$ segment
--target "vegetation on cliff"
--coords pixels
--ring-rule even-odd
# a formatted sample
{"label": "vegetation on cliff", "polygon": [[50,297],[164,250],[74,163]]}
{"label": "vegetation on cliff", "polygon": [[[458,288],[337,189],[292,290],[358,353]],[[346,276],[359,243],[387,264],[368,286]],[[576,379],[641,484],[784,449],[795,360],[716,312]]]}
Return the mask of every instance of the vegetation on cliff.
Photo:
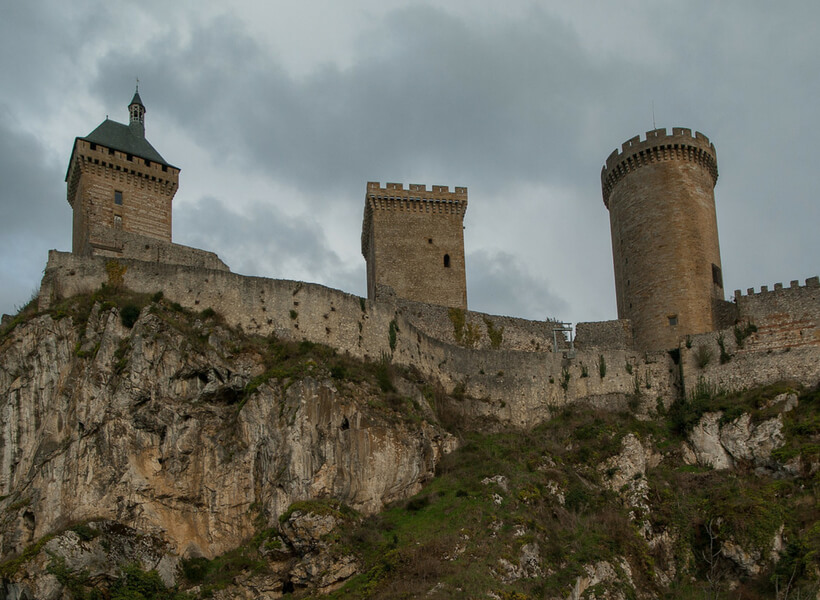
{"label": "vegetation on cliff", "polygon": [[[805,598],[817,593],[820,573],[820,526],[817,496],[820,479],[820,392],[785,383],[731,395],[702,384],[671,404],[658,401],[658,412],[642,415],[573,404],[556,412],[549,421],[530,430],[491,434],[464,430],[447,408],[464,401],[463,390],[446,399],[441,387],[389,362],[389,357],[370,363],[354,360],[323,345],[247,335],[227,327],[213,311],[190,312],[156,295],[136,295],[108,285],[95,294],[66,300],[44,315],[30,305],[0,330],[0,353],[19,343],[14,330],[43,317],[50,325],[69,319],[72,327],[58,332],[73,351],[62,383],[71,382],[70,398],[81,397],[82,384],[134,398],[125,403],[147,454],[154,443],[164,454],[150,467],[168,471],[213,444],[221,479],[247,463],[260,472],[249,492],[257,499],[241,505],[247,525],[242,542],[217,555],[174,556],[171,587],[145,562],[129,558],[104,575],[66,561],[60,551],[103,552],[130,537],[144,546],[149,536],[98,520],[64,524],[28,544],[24,551],[3,555],[0,572],[6,585],[52,576],[72,598],[231,598],[250,594],[262,598],[487,598],[525,600],[529,598]],[[354,510],[325,491],[275,509],[263,480],[283,485],[295,454],[279,459],[273,450],[285,448],[285,437],[276,437],[271,451],[261,443],[271,432],[249,443],[248,432],[270,420],[291,434],[308,397],[323,399],[298,434],[337,435],[343,444],[349,430],[370,425],[374,433],[402,427],[420,440],[430,423],[460,439],[459,449],[439,457],[434,478],[419,474],[418,494],[398,493],[376,514]],[[14,530],[43,499],[13,489],[0,505],[5,548],[15,545]],[[177,390],[196,390],[184,399],[152,399],[138,384],[148,355],[165,357],[151,373],[168,372]],[[176,423],[209,423],[196,442],[174,456]],[[704,456],[710,448],[695,441],[696,434],[734,452],[730,468],[713,468]],[[51,449],[36,470],[89,435],[102,435],[104,421]],[[164,491],[159,503],[204,509],[203,498]],[[25,370],[6,373],[0,370],[10,389],[19,389]],[[335,403],[349,405],[343,415],[326,412]],[[167,552],[159,541],[153,542],[158,557]],[[163,350],[147,352],[146,339]],[[188,476],[182,466],[175,476]]]}

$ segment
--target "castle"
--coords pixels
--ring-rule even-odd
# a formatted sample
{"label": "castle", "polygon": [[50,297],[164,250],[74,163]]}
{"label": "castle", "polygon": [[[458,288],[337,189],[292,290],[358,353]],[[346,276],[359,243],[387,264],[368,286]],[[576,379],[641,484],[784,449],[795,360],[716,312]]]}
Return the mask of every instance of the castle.
{"label": "castle", "polygon": [[179,168],[168,163],[145,138],[145,109],[137,89],[128,107],[130,120],[128,125],[106,119],[87,136],[75,138],[66,175],[67,199],[73,210],[72,252],[78,255],[89,256],[128,257],[142,260],[223,269],[228,268],[215,254],[172,243],[172,201],[178,187]]}
{"label": "castle", "polygon": [[715,211],[714,187],[718,177],[716,151],[708,137],[685,128],[657,129],[627,141],[607,158],[601,173],[603,200],[610,218],[619,320],[577,324],[574,341],[564,338],[565,325],[467,311],[463,220],[467,206],[467,188],[436,186],[367,183],[361,242],[367,266],[367,300],[314,284],[235,275],[213,254],[171,242],[171,202],[178,185],[179,169],[167,163],[145,139],[144,107],[137,92],[129,107],[130,125],[105,121],[89,135],[75,140],[66,180],[74,217],[73,253],[51,252],[38,299],[41,310],[72,294],[91,292],[110,280],[113,260],[122,285],[143,294],[162,290],[166,298],[192,310],[213,309],[249,333],[323,343],[362,359],[390,356],[394,362],[414,367],[444,387],[481,401],[460,406],[466,420],[490,414],[511,425],[526,426],[547,418],[553,409],[575,399],[610,404],[637,397],[653,407],[656,399],[671,400],[702,379],[729,390],[788,379],[814,386],[820,378],[820,278],[743,293],[736,291],[731,302],[725,301]]}

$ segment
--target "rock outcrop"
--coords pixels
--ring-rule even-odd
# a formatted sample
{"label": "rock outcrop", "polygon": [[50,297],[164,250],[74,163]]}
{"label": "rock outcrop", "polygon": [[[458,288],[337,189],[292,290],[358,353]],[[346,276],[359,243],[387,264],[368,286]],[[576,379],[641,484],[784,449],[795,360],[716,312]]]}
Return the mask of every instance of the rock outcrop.
{"label": "rock outcrop", "polygon": [[[16,327],[0,341],[0,507],[0,549],[3,557],[13,556],[37,540],[80,523],[101,521],[136,530],[165,545],[162,555],[173,561],[180,557],[213,557],[245,541],[261,526],[277,525],[277,519],[295,501],[331,497],[365,514],[376,512],[386,503],[413,495],[432,475],[441,456],[456,447],[455,440],[428,417],[433,414],[418,389],[411,399],[383,393],[370,377],[331,377],[331,370],[311,353],[312,345],[277,348],[273,339],[250,339],[223,326],[212,315],[198,316],[155,303],[144,308],[130,329],[118,310],[96,303],[85,320],[73,306],[65,315],[42,315]],[[68,532],[48,543],[77,543]],[[94,555],[94,550],[79,543],[83,554]],[[334,361],[333,351],[318,349]],[[276,359],[290,361],[287,367],[276,364]],[[412,382],[403,382],[404,390],[414,389]],[[306,578],[313,572],[306,563]]]}

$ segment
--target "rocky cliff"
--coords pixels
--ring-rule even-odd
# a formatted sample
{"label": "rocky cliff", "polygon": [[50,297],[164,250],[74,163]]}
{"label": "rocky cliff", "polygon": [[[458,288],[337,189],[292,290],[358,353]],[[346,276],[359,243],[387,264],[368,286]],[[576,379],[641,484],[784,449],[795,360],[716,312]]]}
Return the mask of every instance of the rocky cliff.
{"label": "rocky cliff", "polygon": [[[442,386],[384,358],[376,363],[360,361],[321,345],[246,334],[228,325],[210,309],[195,313],[162,298],[105,287],[101,291],[64,300],[41,313],[30,307],[0,329],[0,599],[135,598],[434,598],[556,599],[607,598],[816,598],[820,573],[820,525],[817,495],[820,472],[820,390],[791,381],[752,390],[725,392],[703,380],[683,395],[666,388],[643,386],[619,404],[568,402],[539,425],[499,431],[504,402],[489,403],[463,389],[447,397]],[[488,421],[464,420],[462,406],[484,406]],[[604,368],[583,378],[604,380]]]}
{"label": "rocky cliff", "polygon": [[[222,325],[212,311],[194,315],[168,302],[109,291],[107,295],[76,297],[49,312],[6,327],[0,342],[0,516],[0,547],[3,557],[17,556],[36,541],[87,524],[111,546],[114,532],[133,531],[133,539],[150,540],[151,552],[140,551],[136,541],[121,553],[125,560],[160,570],[166,583],[174,583],[178,558],[211,558],[236,547],[261,529],[272,526],[296,500],[331,498],[366,516],[419,491],[443,455],[455,447],[454,438],[438,425],[420,389],[386,364],[359,363],[312,344],[279,343],[276,339],[247,337]],[[50,554],[83,541],[64,534],[44,545]],[[60,596],[35,590],[42,581],[26,588],[33,598]],[[104,574],[113,566],[103,558],[91,570]],[[9,580],[23,581],[32,576],[24,568]]]}

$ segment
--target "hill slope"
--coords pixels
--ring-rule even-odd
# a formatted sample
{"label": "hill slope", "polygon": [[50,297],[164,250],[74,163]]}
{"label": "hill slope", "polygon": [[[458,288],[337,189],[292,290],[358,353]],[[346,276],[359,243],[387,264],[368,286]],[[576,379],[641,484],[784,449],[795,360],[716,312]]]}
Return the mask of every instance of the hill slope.
{"label": "hill slope", "polygon": [[459,398],[444,397],[437,384],[388,362],[362,363],[318,345],[250,336],[226,326],[212,310],[194,314],[162,299],[110,289],[70,299],[40,315],[28,308],[0,331],[0,512],[1,598],[305,597],[320,592],[339,598],[566,598],[805,597],[816,593],[820,555],[817,496],[820,444],[820,393],[785,384],[729,396],[699,385],[687,399],[664,399],[652,414],[606,411],[579,405],[567,407],[547,423],[530,430],[491,434],[463,430],[449,409]]}

